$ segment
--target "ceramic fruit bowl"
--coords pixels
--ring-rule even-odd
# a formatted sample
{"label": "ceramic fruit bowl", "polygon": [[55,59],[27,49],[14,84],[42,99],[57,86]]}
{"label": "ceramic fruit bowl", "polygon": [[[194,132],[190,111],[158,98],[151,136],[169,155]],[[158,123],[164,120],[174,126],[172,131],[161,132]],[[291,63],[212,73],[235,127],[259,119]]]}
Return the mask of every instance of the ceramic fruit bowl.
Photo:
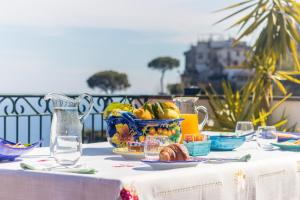
{"label": "ceramic fruit bowl", "polygon": [[41,144],[41,141],[28,145],[23,145],[7,141],[8,140],[0,139],[0,160],[8,160],[12,161],[16,158],[31,151],[33,149]]}
{"label": "ceramic fruit bowl", "polygon": [[111,145],[115,147],[127,147],[128,142],[133,141],[140,142],[144,142],[146,135],[164,135],[168,136],[170,140],[176,143],[180,141],[181,133],[181,123],[183,119],[154,120],[144,120],[138,119],[133,115],[129,112],[120,112],[120,116],[111,116],[106,119],[107,125],[107,133],[106,131],[107,138]]}

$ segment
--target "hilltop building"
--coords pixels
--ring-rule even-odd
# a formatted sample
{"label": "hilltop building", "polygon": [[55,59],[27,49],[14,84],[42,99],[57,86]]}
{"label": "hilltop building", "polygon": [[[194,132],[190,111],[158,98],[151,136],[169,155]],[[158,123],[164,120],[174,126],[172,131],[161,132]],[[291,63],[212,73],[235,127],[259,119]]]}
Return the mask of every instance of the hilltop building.
{"label": "hilltop building", "polygon": [[192,87],[198,87],[201,85],[206,85],[210,82],[214,86],[217,88],[220,84],[221,80],[226,79],[232,82],[239,82],[235,85],[239,86],[246,80],[247,80],[251,72],[245,72],[245,70],[239,70],[237,69],[242,63],[245,59],[245,53],[249,48],[246,43],[242,42],[237,45],[233,47],[232,46],[234,39],[229,39],[227,40],[216,40],[198,41],[196,45],[192,45],[189,50],[184,53],[185,57],[185,69],[182,75],[182,81],[187,88]]}

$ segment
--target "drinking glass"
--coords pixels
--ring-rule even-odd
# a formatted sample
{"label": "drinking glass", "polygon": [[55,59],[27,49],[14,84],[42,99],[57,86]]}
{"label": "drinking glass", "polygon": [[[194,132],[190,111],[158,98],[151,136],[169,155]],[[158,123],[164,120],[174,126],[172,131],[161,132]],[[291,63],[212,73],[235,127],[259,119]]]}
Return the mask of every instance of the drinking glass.
{"label": "drinking glass", "polygon": [[256,137],[257,143],[259,148],[266,150],[270,150],[274,148],[273,147],[271,143],[273,143],[277,142],[276,129],[274,126],[260,126],[257,131],[256,133]]}
{"label": "drinking glass", "polygon": [[144,146],[144,150],[145,158],[148,159],[155,159],[155,160],[159,158],[159,154],[162,148],[170,144],[170,141],[168,136],[147,136],[145,142]]}
{"label": "drinking glass", "polygon": [[237,121],[235,132],[237,136],[240,136],[249,135],[254,132],[254,127],[252,123],[253,122],[247,121],[239,121],[238,123]]}
{"label": "drinking glass", "polygon": [[80,137],[76,136],[56,136],[55,143],[53,151],[53,156],[57,163],[63,166],[71,166],[75,165],[80,158],[81,157],[82,149],[81,144]]}

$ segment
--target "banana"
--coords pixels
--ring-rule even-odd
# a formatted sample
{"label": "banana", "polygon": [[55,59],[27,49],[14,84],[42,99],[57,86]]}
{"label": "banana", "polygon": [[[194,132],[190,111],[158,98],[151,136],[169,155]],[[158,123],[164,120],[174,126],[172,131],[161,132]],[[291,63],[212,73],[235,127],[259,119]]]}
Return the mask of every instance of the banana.
{"label": "banana", "polygon": [[155,119],[159,119],[158,112],[158,108],[156,104],[152,104],[151,106],[153,111],[153,114]]}
{"label": "banana", "polygon": [[164,112],[163,119],[176,119],[180,118],[179,114],[174,110],[170,109],[165,109]]}
{"label": "banana", "polygon": [[[159,116],[163,115],[162,116],[164,115],[164,110],[161,104],[161,102],[156,102],[155,104],[157,105],[158,111],[158,116]],[[160,118],[161,117],[159,117],[159,118]]]}

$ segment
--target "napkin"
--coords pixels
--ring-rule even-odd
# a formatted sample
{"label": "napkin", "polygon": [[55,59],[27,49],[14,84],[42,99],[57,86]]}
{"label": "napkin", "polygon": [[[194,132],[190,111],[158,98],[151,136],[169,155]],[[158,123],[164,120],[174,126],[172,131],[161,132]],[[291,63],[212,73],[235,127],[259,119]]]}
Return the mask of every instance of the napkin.
{"label": "napkin", "polygon": [[207,158],[207,162],[222,162],[220,163],[227,162],[248,162],[251,158],[251,154],[246,154],[246,155],[236,158],[230,158],[226,157],[222,158],[213,158],[207,157],[206,160]]}
{"label": "napkin", "polygon": [[35,163],[23,162],[21,164],[20,162],[20,167],[25,170],[29,170],[46,171],[64,172],[69,173],[86,174],[93,174],[97,173],[97,170],[93,168],[89,168],[77,167],[69,168],[58,165],[47,165],[47,166]]}

